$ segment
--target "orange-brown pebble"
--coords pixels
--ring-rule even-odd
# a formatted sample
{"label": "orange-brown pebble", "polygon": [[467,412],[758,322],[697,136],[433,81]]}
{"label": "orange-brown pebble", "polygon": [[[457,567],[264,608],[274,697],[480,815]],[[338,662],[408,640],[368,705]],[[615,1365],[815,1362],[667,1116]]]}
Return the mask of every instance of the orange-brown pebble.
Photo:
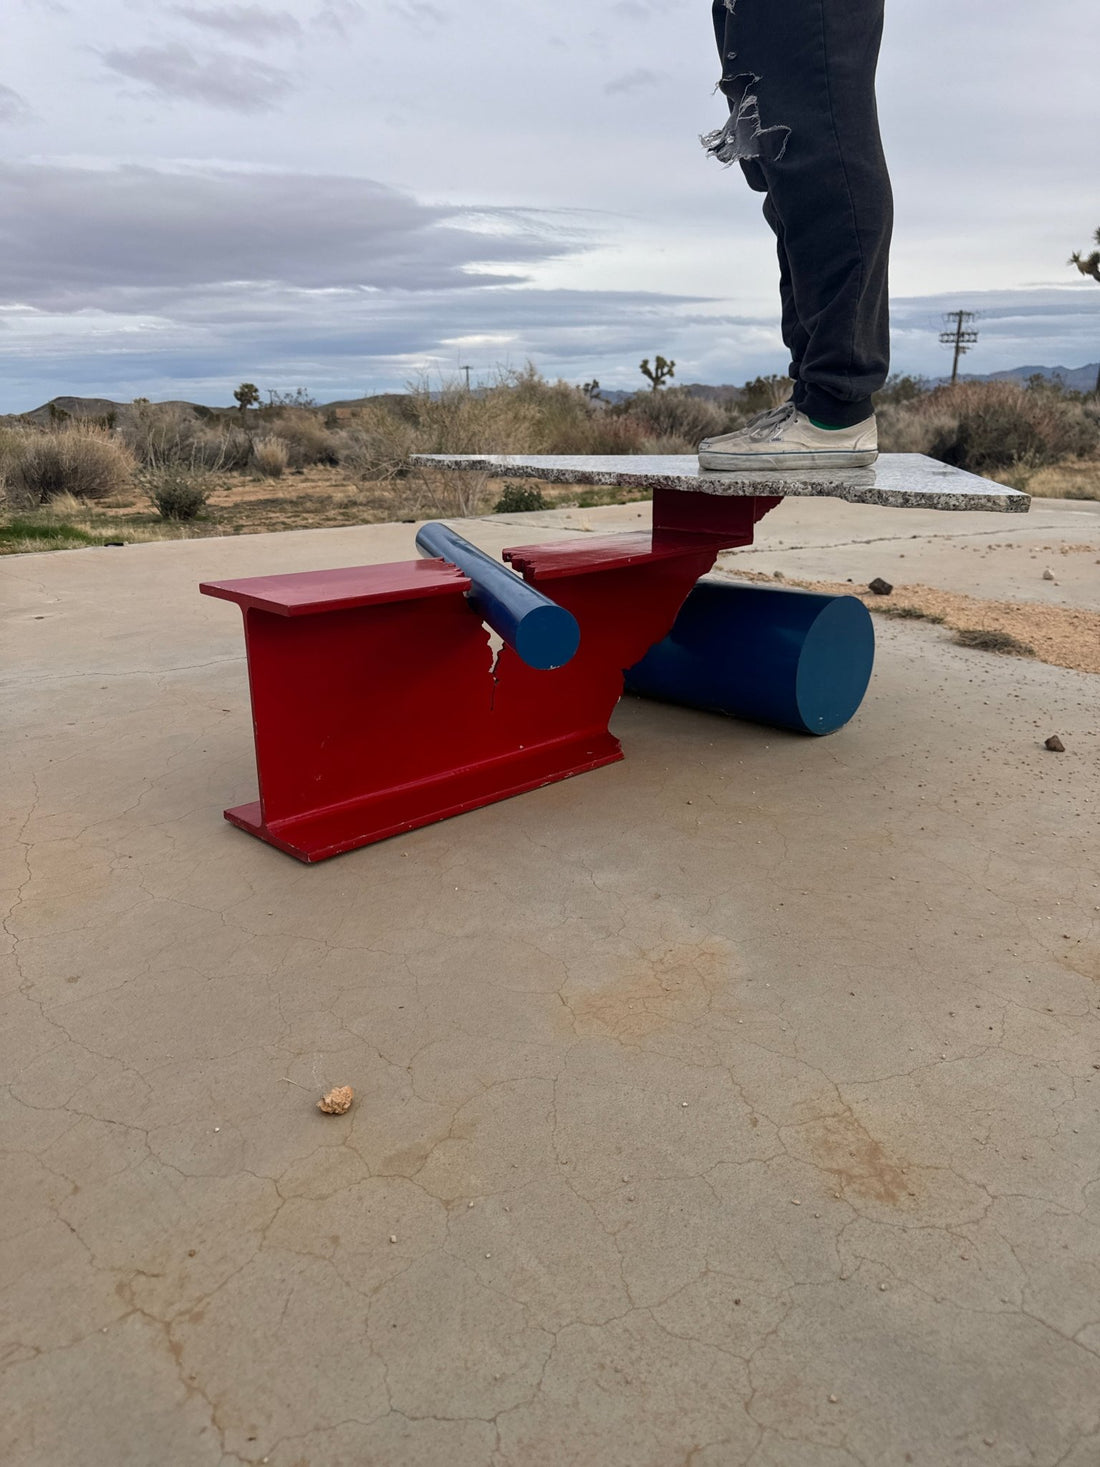
{"label": "orange-brown pebble", "polygon": [[354,1098],[354,1092],[350,1086],[343,1086],[332,1089],[317,1103],[318,1109],[327,1114],[344,1114],[350,1109]]}

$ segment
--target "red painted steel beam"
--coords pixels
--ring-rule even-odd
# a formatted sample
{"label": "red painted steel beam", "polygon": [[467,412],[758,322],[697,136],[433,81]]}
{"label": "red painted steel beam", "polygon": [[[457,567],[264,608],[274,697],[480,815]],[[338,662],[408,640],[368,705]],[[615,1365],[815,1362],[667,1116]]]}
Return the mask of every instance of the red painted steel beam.
{"label": "red painted steel beam", "polygon": [[667,634],[694,583],[711,568],[722,547],[751,543],[754,524],[772,501],[658,492],[654,531],[511,548],[503,556],[535,587],[552,582],[551,599],[575,615],[581,631],[579,651],[569,664],[546,672],[530,668],[506,645],[494,660],[487,630],[466,602],[470,581],[442,559],[203,583],[202,593],[238,603],[243,611],[260,799],[224,812],[231,823],[310,863],[613,762],[623,755],[607,724],[623,689],[623,673]]}

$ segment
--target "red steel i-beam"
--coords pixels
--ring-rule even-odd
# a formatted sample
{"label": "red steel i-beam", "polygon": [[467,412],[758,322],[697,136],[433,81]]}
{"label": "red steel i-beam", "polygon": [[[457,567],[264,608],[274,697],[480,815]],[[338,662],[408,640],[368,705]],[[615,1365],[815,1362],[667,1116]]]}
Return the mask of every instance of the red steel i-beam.
{"label": "red steel i-beam", "polygon": [[668,632],[687,594],[724,548],[752,543],[754,524],[777,500],[656,491],[653,530],[506,549],[503,556],[526,580],[574,615],[580,627],[580,649],[567,665],[549,670],[532,669],[507,645],[493,658],[487,630],[466,599],[472,581],[439,559],[203,583],[202,593],[236,602],[243,611],[260,798],[224,812],[231,823],[310,863],[619,760],[623,753],[607,725],[622,691],[623,673]]}

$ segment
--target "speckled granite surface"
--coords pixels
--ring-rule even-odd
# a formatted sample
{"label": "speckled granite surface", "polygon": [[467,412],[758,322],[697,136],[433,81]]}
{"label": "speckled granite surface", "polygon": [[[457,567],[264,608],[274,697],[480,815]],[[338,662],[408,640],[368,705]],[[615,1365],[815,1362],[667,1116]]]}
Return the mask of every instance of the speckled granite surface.
{"label": "speckled granite surface", "polygon": [[930,508],[943,510],[1027,512],[1030,496],[919,454],[882,454],[872,468],[839,470],[817,469],[794,473],[762,470],[754,474],[732,474],[700,469],[695,456],[615,455],[416,455],[415,460],[445,468],[485,470],[495,477],[536,478],[549,482],[662,488],[722,495],[828,496],[855,502],[906,508]]}

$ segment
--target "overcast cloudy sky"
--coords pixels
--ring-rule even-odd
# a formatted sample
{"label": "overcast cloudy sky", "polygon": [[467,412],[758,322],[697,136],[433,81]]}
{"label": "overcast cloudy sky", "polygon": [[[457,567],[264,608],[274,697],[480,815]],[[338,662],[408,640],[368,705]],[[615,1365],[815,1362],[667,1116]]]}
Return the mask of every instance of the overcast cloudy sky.
{"label": "overcast cloudy sky", "polygon": [[[397,387],[422,372],[447,373],[468,362],[479,376],[530,358],[548,375],[635,387],[641,355],[675,356],[679,381],[739,382],[759,372],[782,371],[773,249],[755,194],[703,154],[696,137],[724,119],[707,0],[285,0],[281,3],[11,0],[0,67],[0,411],[23,411],[57,394],[178,397],[225,404],[241,379],[284,391],[303,385],[321,400]],[[964,365],[979,373],[1026,363],[1077,366],[1100,357],[1100,287],[1065,266],[1071,248],[1086,248],[1100,220],[1096,135],[1100,32],[1094,0],[888,0],[879,100],[898,206],[893,272],[895,369],[935,375],[947,361],[935,338],[945,309],[979,310],[980,342]]]}

